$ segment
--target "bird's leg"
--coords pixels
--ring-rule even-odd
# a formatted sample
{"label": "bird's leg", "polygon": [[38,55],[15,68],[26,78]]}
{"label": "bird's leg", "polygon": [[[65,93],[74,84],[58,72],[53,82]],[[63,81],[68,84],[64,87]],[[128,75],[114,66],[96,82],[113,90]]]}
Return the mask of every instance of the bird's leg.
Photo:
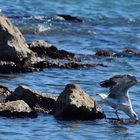
{"label": "bird's leg", "polygon": [[106,122],[108,122],[107,119],[106,115],[104,115],[104,120],[105,118]]}
{"label": "bird's leg", "polygon": [[117,117],[118,120],[120,120],[118,113],[118,110],[116,110],[115,113]]}

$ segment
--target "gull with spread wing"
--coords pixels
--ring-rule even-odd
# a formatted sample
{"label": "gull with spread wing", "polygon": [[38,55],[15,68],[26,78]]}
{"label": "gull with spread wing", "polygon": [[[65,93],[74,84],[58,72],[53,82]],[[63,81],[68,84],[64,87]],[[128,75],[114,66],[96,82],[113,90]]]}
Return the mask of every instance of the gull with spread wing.
{"label": "gull with spread wing", "polygon": [[118,112],[116,111],[120,110],[124,112],[126,114],[132,119],[134,120],[138,120],[138,116],[137,115],[134,111],[132,107],[131,101],[128,94],[128,89],[137,83],[136,77],[131,75],[116,75],[107,80],[103,81],[100,83],[101,87],[109,88],[109,93],[108,95],[104,94],[97,94],[105,103],[115,109],[115,113],[116,113],[118,119],[119,119]]}

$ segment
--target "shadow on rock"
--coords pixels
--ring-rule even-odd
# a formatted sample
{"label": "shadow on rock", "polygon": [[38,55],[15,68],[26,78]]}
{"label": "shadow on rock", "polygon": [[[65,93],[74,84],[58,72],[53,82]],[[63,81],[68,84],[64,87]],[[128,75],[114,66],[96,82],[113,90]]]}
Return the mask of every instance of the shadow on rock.
{"label": "shadow on rock", "polygon": [[37,53],[39,57],[49,57],[55,59],[61,59],[74,60],[76,59],[74,54],[64,50],[59,50],[54,46],[43,40],[39,40],[32,42],[29,46],[29,47],[33,52]]}
{"label": "shadow on rock", "polygon": [[41,93],[36,91],[31,90],[29,87],[21,85],[16,88],[14,92],[11,91],[7,88],[3,86],[0,86],[0,94],[5,97],[5,99],[0,101],[0,116],[11,117],[30,117],[32,118],[37,117],[37,112],[54,115],[57,119],[61,120],[65,120],[69,121],[74,120],[90,120],[101,119],[105,117],[105,115],[99,104],[94,100],[77,85],[75,84],[68,84],[60,95],[57,97],[52,94]]}
{"label": "shadow on rock", "polygon": [[57,100],[56,105],[54,109],[55,117],[60,120],[89,120],[100,119],[104,118],[104,113],[98,103],[92,99],[89,95],[82,90],[78,85],[74,84],[68,84],[60,95]]}
{"label": "shadow on rock", "polygon": [[35,68],[31,66],[24,65],[16,63],[9,61],[0,61],[0,73],[6,74],[17,73],[21,73],[32,72],[36,72],[42,70],[39,68]]}
{"label": "shadow on rock", "polygon": [[21,85],[22,86],[17,87],[13,93],[9,96],[7,97],[6,101],[24,100],[31,108],[37,112],[45,113],[50,114],[54,113],[52,111],[55,105],[57,97],[52,95],[53,94],[49,94],[43,93],[45,94],[35,91],[31,90],[29,87]]}

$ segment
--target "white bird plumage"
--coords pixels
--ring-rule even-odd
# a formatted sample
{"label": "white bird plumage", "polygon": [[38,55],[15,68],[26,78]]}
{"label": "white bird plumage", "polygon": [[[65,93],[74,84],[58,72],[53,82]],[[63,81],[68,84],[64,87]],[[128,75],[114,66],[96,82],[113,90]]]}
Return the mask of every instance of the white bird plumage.
{"label": "white bird plumage", "polygon": [[116,110],[116,112],[115,112],[118,118],[119,118],[117,111],[120,110],[122,111],[130,117],[131,119],[138,120],[138,116],[137,115],[134,111],[132,107],[131,101],[128,94],[128,89],[137,83],[136,77],[131,75],[116,75],[111,78],[100,83],[101,86],[107,88],[109,88],[109,93],[108,95],[104,94],[100,93],[102,94],[97,94],[106,104],[110,106]]}

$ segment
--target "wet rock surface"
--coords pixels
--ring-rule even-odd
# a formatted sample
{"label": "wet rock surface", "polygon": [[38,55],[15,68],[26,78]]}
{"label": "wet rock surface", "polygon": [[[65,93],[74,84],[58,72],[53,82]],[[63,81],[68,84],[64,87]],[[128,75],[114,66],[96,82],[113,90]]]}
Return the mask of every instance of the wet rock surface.
{"label": "wet rock surface", "polygon": [[102,49],[98,50],[95,52],[95,56],[104,57],[140,57],[140,51],[131,49],[130,48],[126,48],[123,50],[121,50],[117,52],[117,51],[106,50]]}
{"label": "wet rock surface", "polygon": [[21,73],[30,72],[39,71],[42,69],[31,67],[33,66],[29,66],[16,63],[9,61],[0,61],[0,73],[6,74],[17,73]]}
{"label": "wet rock surface", "polygon": [[67,21],[79,22],[83,22],[83,20],[77,17],[69,15],[62,14],[58,14],[57,16],[62,18],[66,20]]}
{"label": "wet rock surface", "polygon": [[0,103],[0,116],[9,117],[14,117],[19,118],[28,117],[33,118],[37,117],[37,113],[32,110],[28,105],[28,104],[23,101],[24,100],[19,100],[17,101],[8,102],[4,103]]}
{"label": "wet rock surface", "polygon": [[58,98],[56,103],[56,107],[54,108],[55,116],[57,119],[64,120],[89,120],[100,119],[104,118],[104,114],[101,108],[97,102],[93,100],[90,96],[81,89],[78,85],[74,84],[68,84]]}
{"label": "wet rock surface", "polygon": [[41,69],[46,68],[70,68],[77,69],[81,68],[94,67],[99,66],[104,67],[108,67],[106,65],[100,64],[85,64],[74,62],[65,62],[61,63],[63,62],[51,61],[52,62],[46,61],[41,61],[43,62],[39,62],[35,64],[34,65],[35,68],[43,68]]}
{"label": "wet rock surface", "polygon": [[29,48],[33,51],[37,53],[39,55],[37,56],[44,57],[46,57],[44,56],[49,57],[55,59],[63,59],[74,60],[74,54],[66,51],[64,50],[59,50],[54,46],[43,40],[38,40],[33,42],[28,46],[30,46]]}
{"label": "wet rock surface", "polygon": [[100,64],[82,64],[75,62],[63,62],[53,61],[55,60],[51,61],[45,60],[47,61],[40,61],[35,63],[30,66],[31,65],[26,65],[18,64],[13,62],[7,61],[0,61],[0,73],[6,74],[19,73],[34,72],[42,71],[45,68],[72,68],[76,69],[80,68],[95,67],[97,66],[106,67],[106,65]]}
{"label": "wet rock surface", "polygon": [[54,96],[51,94],[40,93],[36,91],[31,90],[29,87],[21,85],[22,86],[17,87],[13,93],[9,96],[7,97],[6,101],[24,100],[31,108],[37,112],[47,113],[48,114],[52,114],[52,111],[55,105],[57,98],[58,97]]}

